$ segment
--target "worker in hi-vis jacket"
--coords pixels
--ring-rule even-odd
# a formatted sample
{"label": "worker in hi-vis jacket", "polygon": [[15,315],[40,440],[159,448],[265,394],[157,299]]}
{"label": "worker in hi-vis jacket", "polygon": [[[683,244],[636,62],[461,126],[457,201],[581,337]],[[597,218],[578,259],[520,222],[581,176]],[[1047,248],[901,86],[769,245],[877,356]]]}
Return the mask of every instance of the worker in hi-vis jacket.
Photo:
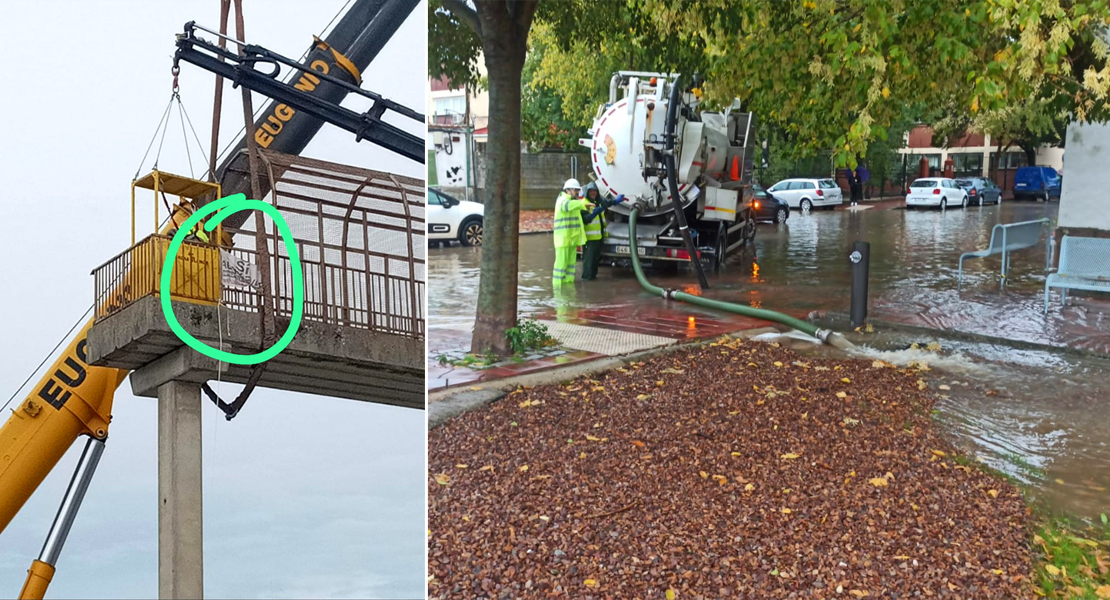
{"label": "worker in hi-vis jacket", "polygon": [[581,216],[582,210],[592,210],[595,206],[579,196],[581,187],[578,181],[572,178],[566,181],[555,205],[554,228],[555,263],[552,276],[553,286],[574,283],[577,247],[585,245],[586,241],[585,227]]}

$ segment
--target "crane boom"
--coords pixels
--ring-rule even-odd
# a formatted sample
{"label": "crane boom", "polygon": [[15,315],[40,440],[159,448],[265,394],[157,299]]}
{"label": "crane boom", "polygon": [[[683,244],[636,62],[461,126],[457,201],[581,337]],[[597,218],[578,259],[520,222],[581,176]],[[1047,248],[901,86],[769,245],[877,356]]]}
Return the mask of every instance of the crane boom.
{"label": "crane boom", "polygon": [[[94,321],[90,318],[0,429],[0,534],[76,440],[83,435],[96,441],[86,449],[40,558],[33,563],[20,598],[42,598],[54,572],[54,564],[108,433],[115,391],[129,373],[125,370],[88,365],[86,355],[86,337]],[[303,73],[312,72],[317,61],[325,61],[334,78],[321,77],[312,94],[312,105],[297,112],[279,98],[264,109],[257,129],[272,136],[264,146],[288,154],[299,154],[319,130],[330,113],[348,93],[359,72],[367,66],[416,5],[419,0],[357,0],[324,41],[318,41],[301,65]],[[225,195],[251,192],[243,139],[218,170]],[[288,117],[276,131],[269,119],[279,110]],[[188,215],[176,211],[165,230],[183,221]],[[240,227],[246,211],[226,220],[229,225]],[[364,137],[381,136],[377,129]],[[380,108],[395,108],[384,101]]]}

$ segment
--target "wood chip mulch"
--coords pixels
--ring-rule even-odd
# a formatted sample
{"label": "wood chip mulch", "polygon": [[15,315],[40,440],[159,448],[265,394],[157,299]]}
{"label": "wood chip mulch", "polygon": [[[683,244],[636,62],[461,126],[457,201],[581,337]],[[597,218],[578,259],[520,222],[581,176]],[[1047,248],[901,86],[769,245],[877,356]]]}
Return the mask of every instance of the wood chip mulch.
{"label": "wood chip mulch", "polygon": [[1016,488],[956,459],[951,448],[939,437],[930,414],[936,394],[917,372],[874,362],[805,359],[779,346],[729,339],[561,385],[520,390],[487,407],[467,413],[429,432],[429,598],[713,599],[718,598],[1031,598],[1027,508]]}

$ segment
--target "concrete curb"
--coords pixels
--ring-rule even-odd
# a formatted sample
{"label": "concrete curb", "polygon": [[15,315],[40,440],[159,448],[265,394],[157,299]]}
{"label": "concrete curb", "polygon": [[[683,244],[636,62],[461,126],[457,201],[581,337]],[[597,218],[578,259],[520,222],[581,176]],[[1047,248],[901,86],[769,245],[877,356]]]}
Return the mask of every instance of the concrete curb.
{"label": "concrete curb", "polygon": [[618,356],[603,357],[598,359],[475,385],[483,389],[452,389],[429,393],[427,405],[428,428],[433,429],[462,414],[482,407],[502,398],[520,386],[530,387],[555,384],[584,376],[622,367],[628,364],[699,346],[727,336],[747,339],[764,333],[781,331],[773,327],[761,327],[696,341],[659,347]]}

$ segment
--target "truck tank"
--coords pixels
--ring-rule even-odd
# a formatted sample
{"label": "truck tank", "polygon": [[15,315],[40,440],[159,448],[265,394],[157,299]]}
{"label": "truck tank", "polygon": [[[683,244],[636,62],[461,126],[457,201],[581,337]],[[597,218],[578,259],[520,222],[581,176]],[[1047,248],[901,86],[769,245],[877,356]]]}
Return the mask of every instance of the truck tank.
{"label": "truck tank", "polygon": [[[623,196],[641,202],[638,244],[647,260],[689,260],[689,254],[678,249],[671,190],[665,166],[666,118],[673,83],[678,80],[678,74],[622,71],[612,75],[608,102],[599,107],[588,137],[579,142],[590,150],[592,174],[603,196]],[[718,267],[729,251],[742,245],[755,233],[748,202],[753,162],[758,150],[755,139],[753,114],[739,111],[739,102],[722,112],[700,111],[701,91],[695,86],[679,94],[681,101],[675,126],[676,183],[678,197],[700,252],[713,257]],[[627,253],[628,230],[626,225],[631,206],[617,205],[610,209],[613,223],[609,230],[611,245],[603,250],[603,255],[617,258]]]}

